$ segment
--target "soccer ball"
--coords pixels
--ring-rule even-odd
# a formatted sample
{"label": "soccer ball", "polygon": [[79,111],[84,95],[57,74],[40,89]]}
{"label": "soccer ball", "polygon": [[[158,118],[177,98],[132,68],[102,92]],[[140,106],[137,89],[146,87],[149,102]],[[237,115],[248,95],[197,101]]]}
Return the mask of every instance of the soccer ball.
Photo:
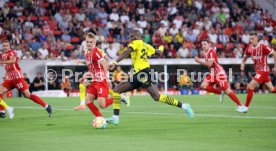
{"label": "soccer ball", "polygon": [[104,129],[106,127],[107,123],[104,117],[96,117],[95,119],[94,117],[93,123],[92,123],[94,128],[99,129]]}

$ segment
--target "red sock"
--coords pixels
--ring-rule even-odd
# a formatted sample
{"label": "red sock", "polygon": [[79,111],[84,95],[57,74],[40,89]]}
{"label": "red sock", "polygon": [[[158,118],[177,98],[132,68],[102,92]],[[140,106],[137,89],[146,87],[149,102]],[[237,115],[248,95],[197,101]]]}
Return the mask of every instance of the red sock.
{"label": "red sock", "polygon": [[[0,111],[5,111],[5,109],[1,104],[0,107]],[[0,97],[3,101],[3,96],[4,95],[0,94]]]}
{"label": "red sock", "polygon": [[90,110],[96,117],[101,116],[102,116],[102,115],[99,110],[97,106],[95,106],[93,102],[88,103],[87,105]]}
{"label": "red sock", "polygon": [[234,92],[231,92],[228,96],[239,106],[243,105],[241,103]]}
{"label": "red sock", "polygon": [[106,104],[105,108],[106,108],[113,103],[113,98],[109,98],[107,99],[106,100]]}
{"label": "red sock", "polygon": [[221,90],[213,87],[214,86],[207,86],[205,90],[209,92],[211,92],[217,94],[221,94]]}
{"label": "red sock", "polygon": [[28,99],[30,99],[36,103],[39,104],[45,108],[47,105],[41,98],[33,94],[30,94],[30,98]]}
{"label": "red sock", "polygon": [[253,96],[254,90],[248,89],[247,92],[247,94],[245,106],[248,107],[250,104]]}

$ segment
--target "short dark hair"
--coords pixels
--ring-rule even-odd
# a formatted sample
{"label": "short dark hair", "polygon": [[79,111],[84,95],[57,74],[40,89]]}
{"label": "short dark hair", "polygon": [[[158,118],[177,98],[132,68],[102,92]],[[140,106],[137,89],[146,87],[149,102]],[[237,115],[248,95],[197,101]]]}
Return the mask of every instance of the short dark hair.
{"label": "short dark hair", "polygon": [[2,40],[2,43],[10,43],[9,40]]}
{"label": "short dark hair", "polygon": [[252,31],[248,34],[251,36],[258,36],[257,32],[256,31]]}
{"label": "short dark hair", "polygon": [[207,39],[204,39],[200,42],[205,42],[210,43],[210,42],[209,38],[205,38]]}
{"label": "short dark hair", "polygon": [[141,37],[141,32],[139,30],[135,30],[131,32],[130,37],[131,39],[136,38],[140,39]]}

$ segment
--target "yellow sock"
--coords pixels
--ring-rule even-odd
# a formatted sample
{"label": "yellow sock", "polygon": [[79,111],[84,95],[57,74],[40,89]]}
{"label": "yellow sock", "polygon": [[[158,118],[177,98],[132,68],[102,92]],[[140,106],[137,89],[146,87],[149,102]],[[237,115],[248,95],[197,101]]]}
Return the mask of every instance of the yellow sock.
{"label": "yellow sock", "polygon": [[5,100],[0,99],[0,105],[2,105],[6,110],[9,106],[3,101]]}
{"label": "yellow sock", "polygon": [[159,100],[161,102],[174,106],[181,107],[182,105],[183,104],[174,98],[170,97],[171,96],[161,94]]}
{"label": "yellow sock", "polygon": [[80,105],[85,105],[86,92],[86,88],[84,84],[80,83],[82,84],[79,84],[80,98]]}
{"label": "yellow sock", "polygon": [[113,90],[111,89],[109,89],[109,94],[112,95],[113,95]]}
{"label": "yellow sock", "polygon": [[118,93],[114,92],[111,90],[112,91],[113,101],[113,109],[120,109],[121,107],[121,95]]}

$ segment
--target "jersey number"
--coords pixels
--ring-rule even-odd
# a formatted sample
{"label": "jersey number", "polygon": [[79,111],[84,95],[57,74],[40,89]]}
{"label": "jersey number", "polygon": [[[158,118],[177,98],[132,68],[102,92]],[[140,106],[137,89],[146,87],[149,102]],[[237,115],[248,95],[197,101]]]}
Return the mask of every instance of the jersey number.
{"label": "jersey number", "polygon": [[17,88],[19,89],[23,88],[23,84],[22,83],[18,83],[20,84],[17,84]]}
{"label": "jersey number", "polygon": [[144,49],[142,49],[141,52],[142,52],[141,59],[145,59],[146,61],[148,54],[147,56],[147,51]]}
{"label": "jersey number", "polygon": [[102,94],[102,88],[100,88],[99,91],[100,94]]}

